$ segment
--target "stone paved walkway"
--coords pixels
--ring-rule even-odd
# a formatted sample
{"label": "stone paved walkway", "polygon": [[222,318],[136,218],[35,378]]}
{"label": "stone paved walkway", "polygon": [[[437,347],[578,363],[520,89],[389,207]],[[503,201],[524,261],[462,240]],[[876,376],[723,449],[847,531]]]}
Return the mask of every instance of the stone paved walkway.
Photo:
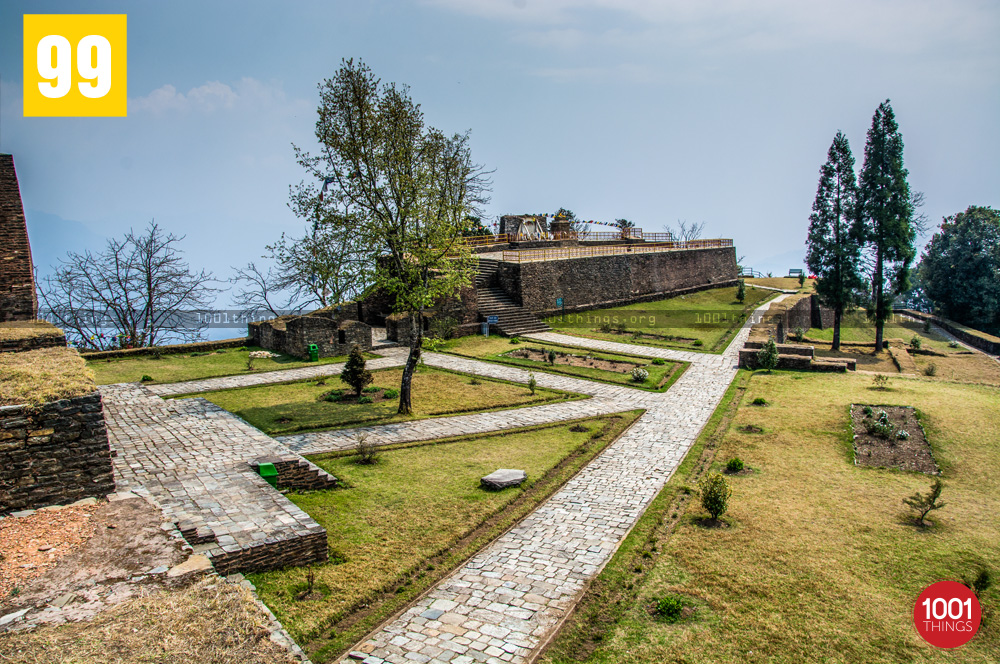
{"label": "stone paved walkway", "polygon": [[578,600],[587,582],[600,571],[639,516],[676,469],[724,394],[736,372],[738,352],[749,333],[750,320],[721,355],[700,354],[578,338],[552,333],[530,335],[534,339],[692,362],[685,374],[663,395],[629,390],[619,400],[597,395],[586,404],[617,403],[619,411],[642,406],[648,411],[623,435],[532,514],[437,585],[401,615],[380,628],[359,646],[366,664],[450,663],[455,664],[524,662]]}
{"label": "stone paved walkway", "polygon": [[225,571],[272,567],[297,563],[297,556],[308,558],[318,539],[325,553],[325,529],[251,470],[249,462],[260,457],[296,458],[287,448],[237,417],[203,399],[163,400],[136,383],[101,386],[118,490],[147,495],[160,505],[168,519],[176,523],[187,539]]}

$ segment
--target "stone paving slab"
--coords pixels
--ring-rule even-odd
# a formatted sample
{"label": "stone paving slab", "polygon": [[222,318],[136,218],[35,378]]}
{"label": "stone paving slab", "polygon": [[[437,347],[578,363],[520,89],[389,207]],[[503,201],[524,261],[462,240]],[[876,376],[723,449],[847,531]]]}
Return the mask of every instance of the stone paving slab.
{"label": "stone paving slab", "polygon": [[114,464],[118,490],[150,496],[160,505],[168,519],[177,524],[192,544],[206,544],[204,553],[214,559],[231,558],[245,550],[284,543],[304,537],[322,541],[325,554],[325,529],[251,470],[248,462],[259,457],[296,457],[287,448],[240,419],[203,399],[163,400],[136,383],[101,386],[111,447],[115,453]]}
{"label": "stone paving slab", "polygon": [[[691,366],[667,392],[642,400],[647,412],[626,432],[532,514],[445,579],[403,613],[374,632],[359,649],[370,653],[365,664],[451,663],[455,664],[524,662],[577,601],[587,582],[600,571],[637,519],[676,469],[724,394],[737,370],[737,355],[749,333],[749,320],[722,355],[694,354],[627,344],[613,344],[614,349],[634,354],[692,361]],[[580,340],[551,332],[530,336],[563,343]],[[608,400],[597,396],[586,404],[600,403]],[[606,349],[603,341],[591,347]]]}

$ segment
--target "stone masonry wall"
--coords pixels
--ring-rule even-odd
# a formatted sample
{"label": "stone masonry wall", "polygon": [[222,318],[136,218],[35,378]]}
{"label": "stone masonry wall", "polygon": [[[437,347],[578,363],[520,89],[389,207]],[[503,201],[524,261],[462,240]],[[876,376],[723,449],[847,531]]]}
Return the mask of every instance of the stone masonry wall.
{"label": "stone masonry wall", "polygon": [[642,253],[522,263],[500,262],[498,269],[499,283],[515,302],[534,313],[557,313],[556,298],[563,298],[565,312],[637,302],[662,294],[735,283],[737,273],[735,248],[723,248],[686,250],[653,253]]}
{"label": "stone masonry wall", "polygon": [[18,339],[6,339],[0,338],[0,352],[22,352],[54,347],[62,347],[66,346],[66,338],[64,333],[60,330],[55,330],[57,331],[40,333],[32,336]]}
{"label": "stone masonry wall", "polygon": [[21,320],[34,320],[37,314],[37,301],[33,276],[33,267],[24,213],[12,154],[0,154],[0,321]]}
{"label": "stone masonry wall", "polygon": [[0,406],[0,513],[29,509],[75,501],[84,497],[103,496],[115,491],[111,455],[105,423],[101,395],[96,392],[83,396],[46,403],[36,407],[20,406]]}

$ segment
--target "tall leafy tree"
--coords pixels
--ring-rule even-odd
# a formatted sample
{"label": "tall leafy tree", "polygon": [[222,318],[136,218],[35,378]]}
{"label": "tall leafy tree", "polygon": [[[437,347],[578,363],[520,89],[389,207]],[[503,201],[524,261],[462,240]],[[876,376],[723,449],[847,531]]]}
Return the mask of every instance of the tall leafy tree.
{"label": "tall leafy tree", "polygon": [[918,270],[927,296],[945,317],[969,326],[994,332],[1000,329],[1000,212],[990,207],[971,206],[963,212],[945,218],[940,228],[925,248]]}
{"label": "tall leafy tree", "polygon": [[395,311],[410,313],[410,350],[401,381],[399,413],[410,414],[412,377],[420,358],[423,335],[423,312],[444,297],[453,295],[472,280],[474,266],[469,248],[461,239],[469,216],[479,216],[489,185],[488,173],[471,159],[469,132],[449,136],[425,124],[421,108],[410,99],[407,88],[381,82],[364,63],[345,60],[335,75],[319,84],[320,102],[315,131],[320,147],[316,156],[296,148],[297,160],[316,182],[324,182],[338,212],[329,222],[357,235],[378,263],[374,284],[395,298]]}
{"label": "tall leafy tree", "polygon": [[914,208],[903,160],[903,141],[890,104],[887,99],[877,109],[868,132],[859,188],[860,212],[856,229],[858,237],[866,244],[871,266],[871,290],[867,310],[876,327],[876,353],[881,351],[884,334],[884,325],[892,310],[892,303],[896,295],[908,290],[910,268],[915,255],[916,229],[914,223]]}
{"label": "tall leafy tree", "polygon": [[815,287],[820,301],[834,311],[834,323],[833,350],[839,350],[843,314],[855,305],[858,292],[864,285],[859,272],[861,249],[857,234],[853,232],[858,212],[858,196],[853,157],[847,138],[838,131],[828,151],[827,160],[820,170],[820,177],[809,225],[806,262],[811,272],[819,277]]}

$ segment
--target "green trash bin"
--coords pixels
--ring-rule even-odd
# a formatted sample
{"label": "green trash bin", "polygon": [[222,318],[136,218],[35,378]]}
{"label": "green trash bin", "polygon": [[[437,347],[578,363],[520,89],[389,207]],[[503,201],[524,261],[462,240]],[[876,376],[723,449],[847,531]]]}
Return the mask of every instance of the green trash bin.
{"label": "green trash bin", "polygon": [[272,486],[276,488],[278,473],[273,463],[258,463],[258,472],[260,476]]}
{"label": "green trash bin", "polygon": [[310,344],[308,348],[309,354],[309,361],[318,361],[319,357],[319,350],[317,344]]}

